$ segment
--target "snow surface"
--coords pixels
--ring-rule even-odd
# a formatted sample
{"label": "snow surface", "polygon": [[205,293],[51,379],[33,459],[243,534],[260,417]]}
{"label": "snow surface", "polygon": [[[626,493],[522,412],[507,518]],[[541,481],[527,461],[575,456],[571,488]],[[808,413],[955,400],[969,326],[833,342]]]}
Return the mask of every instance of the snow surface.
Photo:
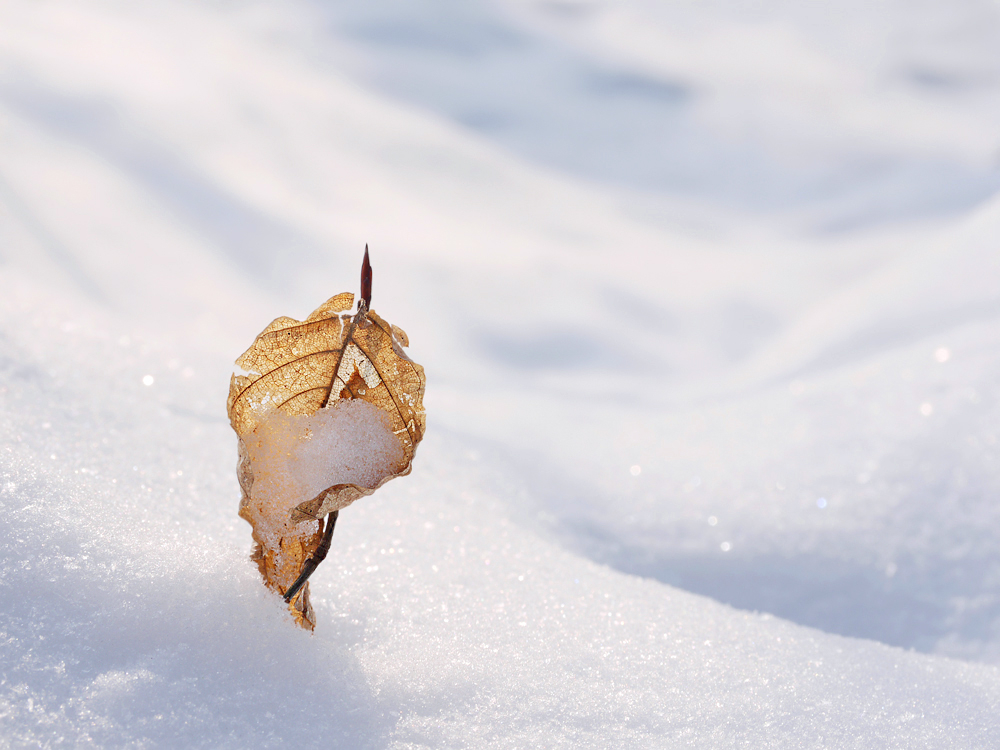
{"label": "snow surface", "polygon": [[[1000,744],[1000,320],[1000,6],[986,0],[928,3],[526,0],[277,4],[23,0],[0,2],[0,747],[988,747]],[[429,428],[411,473],[342,513],[330,556],[312,579],[316,634],[298,630],[249,562],[250,527],[237,516],[236,441],[224,414],[231,363],[275,316],[302,317],[336,291],[354,291],[366,241],[375,265],[373,308],[408,331],[411,355],[427,368]]]}

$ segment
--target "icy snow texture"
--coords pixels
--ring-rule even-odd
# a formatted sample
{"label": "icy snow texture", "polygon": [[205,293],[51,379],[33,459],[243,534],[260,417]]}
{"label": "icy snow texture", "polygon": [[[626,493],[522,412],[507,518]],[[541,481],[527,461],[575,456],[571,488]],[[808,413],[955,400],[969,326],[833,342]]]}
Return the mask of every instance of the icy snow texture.
{"label": "icy snow texture", "polygon": [[245,441],[250,459],[253,476],[249,513],[261,539],[271,548],[277,548],[277,540],[282,537],[307,536],[315,533],[315,524],[294,524],[289,513],[294,507],[315,497],[321,492],[337,484],[353,484],[373,489],[386,477],[399,472],[405,463],[401,443],[391,429],[388,417],[378,408],[364,401],[350,399],[337,401],[312,415],[291,416],[271,411]]}
{"label": "icy snow texture", "polygon": [[[995,155],[1000,151],[1000,8],[978,0],[944,3],[539,2],[222,4],[51,0],[0,5],[0,740],[13,747],[860,747],[990,747],[1000,745],[1000,327],[1000,205]],[[303,314],[355,281],[364,242],[374,249],[374,309],[405,328],[428,375],[429,429],[410,475],[342,513],[330,556],[310,582],[319,625],[314,636],[297,630],[249,561],[250,527],[237,517],[236,444],[223,412],[231,363],[270,319]]]}

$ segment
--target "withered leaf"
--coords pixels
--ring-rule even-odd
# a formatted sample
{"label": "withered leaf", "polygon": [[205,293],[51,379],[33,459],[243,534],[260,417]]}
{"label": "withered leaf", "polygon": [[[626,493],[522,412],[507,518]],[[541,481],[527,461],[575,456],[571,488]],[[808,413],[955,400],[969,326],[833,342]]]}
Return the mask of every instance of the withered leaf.
{"label": "withered leaf", "polygon": [[[344,292],[329,299],[301,322],[285,316],[274,320],[235,363],[248,374],[232,376],[227,407],[231,424],[241,439],[250,434],[270,411],[279,411],[289,415],[309,415],[342,399],[361,399],[385,411],[402,448],[406,468],[382,481],[409,473],[414,452],[425,431],[425,414],[422,402],[426,382],[423,367],[411,360],[403,350],[409,340],[401,328],[389,324],[373,311],[343,314],[353,306],[354,294]],[[297,507],[299,518],[318,518],[378,489],[338,484]]]}
{"label": "withered leaf", "polygon": [[[284,594],[304,560],[318,545],[319,519],[373,492],[388,480],[409,473],[415,450],[425,431],[425,414],[422,402],[425,386],[424,370],[402,351],[409,344],[405,333],[368,309],[364,299],[355,314],[350,313],[355,295],[345,292],[330,298],[302,321],[282,316],[271,323],[235,363],[244,373],[232,375],[227,405],[230,421],[240,440],[239,476],[242,493],[240,516],[255,524],[250,506],[256,477],[250,448],[266,430],[265,423],[277,414],[293,417],[311,416],[346,401],[363,401],[377,408],[402,449],[402,460],[392,463],[390,472],[368,487],[354,482],[334,484],[294,505],[286,522],[303,526],[300,534],[283,536],[280,541],[268,538],[254,525],[254,537],[260,546],[254,556],[268,585]],[[305,590],[292,607],[301,624],[312,627],[312,615]]]}

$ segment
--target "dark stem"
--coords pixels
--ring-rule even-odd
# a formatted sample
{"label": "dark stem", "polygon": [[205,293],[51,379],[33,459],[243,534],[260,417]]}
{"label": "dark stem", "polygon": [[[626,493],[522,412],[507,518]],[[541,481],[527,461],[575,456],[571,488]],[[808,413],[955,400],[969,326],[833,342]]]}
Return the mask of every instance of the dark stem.
{"label": "dark stem", "polygon": [[372,290],[372,281],[373,273],[369,258],[368,246],[366,245],[361,274],[361,297],[359,301],[359,311],[363,309],[366,310],[370,309]]}
{"label": "dark stem", "polygon": [[311,557],[305,561],[300,575],[284,594],[284,602],[290,602],[296,595],[319,565],[326,557],[330,548],[335,525],[339,514],[339,510],[334,510],[327,517],[323,537],[318,547]]}
{"label": "dark stem", "polygon": [[361,295],[358,301],[358,311],[352,318],[349,328],[337,357],[330,383],[328,387],[320,408],[327,408],[332,395],[332,389],[338,375],[343,356],[348,344],[352,342],[355,329],[359,322],[366,314],[370,306],[372,287],[372,278],[373,274],[369,259],[368,245],[366,244],[361,274]]}

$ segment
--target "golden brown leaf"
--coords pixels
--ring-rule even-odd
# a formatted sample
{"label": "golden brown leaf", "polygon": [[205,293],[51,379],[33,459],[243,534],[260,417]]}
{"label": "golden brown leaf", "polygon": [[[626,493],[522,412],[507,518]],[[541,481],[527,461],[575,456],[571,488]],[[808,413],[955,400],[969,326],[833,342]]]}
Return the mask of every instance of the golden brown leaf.
{"label": "golden brown leaf", "polygon": [[[314,552],[322,535],[320,519],[371,493],[391,478],[409,473],[414,453],[426,427],[422,401],[425,385],[424,370],[405,355],[406,334],[360,304],[358,313],[348,314],[355,298],[349,292],[333,296],[301,322],[287,317],[275,319],[235,363],[245,372],[232,377],[227,406],[230,421],[240,440],[239,478],[242,491],[240,515],[251,523],[258,547],[254,555],[267,585],[283,594],[296,578],[303,562]],[[309,497],[274,497],[277,493],[294,496],[308,486],[284,475],[295,462],[294,451],[318,429],[317,415],[355,413],[361,406],[346,408],[345,402],[364,402],[377,408],[378,421],[395,436],[401,450],[392,449],[380,458],[382,469],[365,482],[342,482],[309,490]],[[312,628],[313,619],[306,586],[289,604],[301,625]],[[283,519],[266,518],[282,505]],[[280,471],[274,468],[274,461],[284,462]]]}

